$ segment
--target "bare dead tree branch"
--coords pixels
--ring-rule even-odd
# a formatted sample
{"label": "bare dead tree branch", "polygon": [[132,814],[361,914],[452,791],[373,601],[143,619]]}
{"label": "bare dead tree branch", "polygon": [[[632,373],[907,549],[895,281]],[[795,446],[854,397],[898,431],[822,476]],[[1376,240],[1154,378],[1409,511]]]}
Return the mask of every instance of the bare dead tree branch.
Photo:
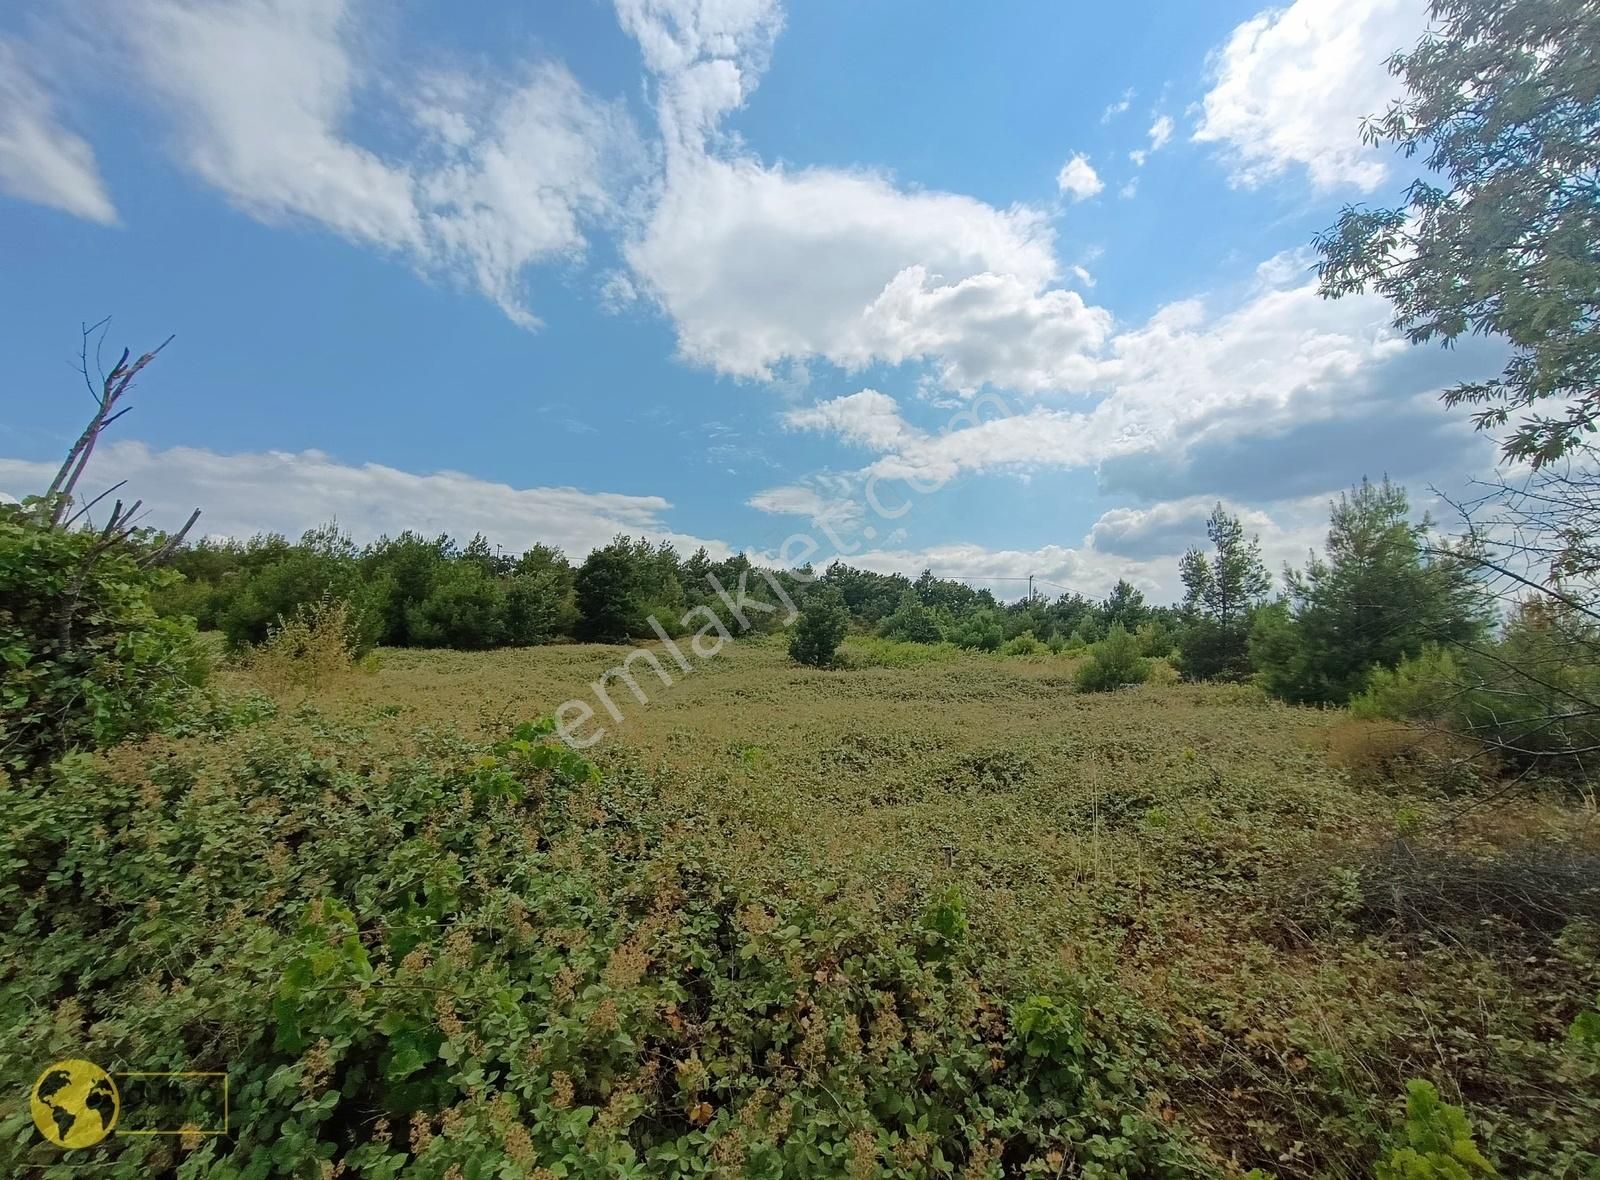
{"label": "bare dead tree branch", "polygon": [[[170,336],[158,346],[129,363],[130,351],[125,349],[116,365],[105,375],[96,398],[96,412],[77,441],[70,450],[45,494],[41,510],[52,527],[60,527],[71,504],[74,491],[101,434],[109,424],[127,410],[117,408],[118,402],[125,396],[135,379],[175,337]],[[87,375],[87,338],[92,329],[86,329],[84,335],[84,371]]]}
{"label": "bare dead tree branch", "polygon": [[63,527],[70,528],[79,519],[85,516],[97,503],[126,485],[127,480],[122,480],[85,503],[74,515],[65,522]]}

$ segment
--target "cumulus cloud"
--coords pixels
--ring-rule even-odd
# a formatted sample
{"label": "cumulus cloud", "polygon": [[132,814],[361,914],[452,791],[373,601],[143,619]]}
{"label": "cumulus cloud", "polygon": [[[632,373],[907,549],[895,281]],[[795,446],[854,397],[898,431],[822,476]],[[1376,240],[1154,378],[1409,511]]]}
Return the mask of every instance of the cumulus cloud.
{"label": "cumulus cloud", "polygon": [[715,131],[720,117],[744,104],[768,64],[773,43],[782,27],[783,15],[780,0],[615,0],[621,26],[638,41],[644,61],[659,83],[658,108],[670,149],[692,149]]}
{"label": "cumulus cloud", "polygon": [[1089,306],[1078,292],[1058,288],[1036,289],[1014,275],[983,273],[953,283],[942,281],[919,265],[898,273],[862,316],[862,331],[870,356],[896,364],[914,358],[932,361],[945,387],[969,393],[986,384],[1032,393],[1048,390],[1083,390],[1093,379],[1097,366],[1092,358],[1110,333],[1113,318],[1103,309]]}
{"label": "cumulus cloud", "polygon": [[1057,189],[1071,200],[1084,200],[1101,192],[1104,184],[1084,153],[1076,153],[1064,164],[1057,175]]}
{"label": "cumulus cloud", "polygon": [[[636,286],[674,322],[681,357],[727,375],[772,381],[780,365],[820,358],[852,370],[880,362],[927,361],[963,389],[1020,379],[1039,389],[1073,371],[1075,356],[1044,351],[1096,346],[1109,318],[1054,286],[1061,276],[1047,211],[1018,206],[1002,209],[960,194],[910,189],[872,171],[825,167],[794,169],[765,163],[719,130],[718,119],[744,101],[764,67],[782,20],[775,5],[752,0],[715,4],[698,0],[618,0],[623,26],[635,34],[653,77],[665,156],[664,174],[645,222],[624,247]],[[1079,170],[1069,177],[1081,190],[1089,178]]]}
{"label": "cumulus cloud", "polygon": [[1116,334],[1071,380],[1101,394],[1090,409],[1037,406],[937,434],[918,429],[886,395],[871,390],[789,414],[790,424],[833,431],[878,453],[866,474],[939,483],[965,473],[1048,468],[1097,470],[1104,488],[1152,501],[1227,493],[1247,499],[1313,494],[1345,485],[1362,474],[1457,480],[1490,466],[1493,446],[1463,419],[1445,414],[1436,403],[1437,390],[1494,361],[1495,344],[1478,341],[1450,353],[1415,349],[1390,327],[1391,309],[1376,295],[1327,302],[1303,276],[1302,257],[1291,252],[1262,264],[1254,287],[1233,308],[1217,311],[1198,298],[1165,306],[1142,325]]}
{"label": "cumulus cloud", "polygon": [[[1051,344],[1094,345],[1108,317],[1052,285],[1058,274],[1052,230],[1044,213],[1026,208],[999,209],[957,194],[900,190],[879,174],[820,168],[791,171],[743,157],[692,155],[669,161],[667,183],[643,233],[626,250],[639,284],[672,317],[683,357],[730,375],[770,380],[780,360],[819,357],[847,368],[928,357],[950,368],[965,386],[1010,378],[975,364],[989,346],[979,337],[998,328]],[[1003,344],[1012,371],[1041,373],[1070,367],[1073,357],[1037,356],[1021,361]]]}
{"label": "cumulus cloud", "polygon": [[[1104,512],[1090,528],[1086,540],[1096,551],[1141,560],[1176,557],[1191,547],[1204,543],[1205,522],[1219,501],[1205,497],[1189,497],[1142,507],[1117,507]],[[1224,501],[1224,508],[1239,517],[1247,533],[1263,537],[1264,547],[1284,548],[1284,531],[1272,514],[1259,509]],[[1298,551],[1300,538],[1296,536],[1293,541]]]}
{"label": "cumulus cloud", "polygon": [[29,49],[12,40],[0,36],[0,191],[19,199],[55,208],[86,220],[112,225],[118,216],[98,170],[92,148],[83,138],[60,124],[53,98],[29,65]]}
{"label": "cumulus cloud", "polygon": [[912,438],[916,433],[900,414],[898,405],[893,398],[874,389],[864,389],[856,393],[821,402],[812,407],[791,411],[784,415],[785,424],[794,429],[819,429],[833,432],[848,440],[878,451],[888,450]]}
{"label": "cumulus cloud", "polygon": [[[264,530],[292,536],[333,518],[359,542],[409,529],[428,534],[445,532],[465,539],[478,531],[514,552],[543,541],[579,558],[620,531],[672,542],[687,552],[702,545],[716,557],[732,552],[725,543],[672,531],[663,518],[672,505],[661,497],[585,491],[569,487],[516,488],[456,472],[418,474],[376,464],[348,465],[318,451],[223,454],[185,446],[159,451],[135,441],[121,441],[97,448],[89,477],[94,487],[124,480],[149,510],[149,524],[178,526],[196,505],[204,510],[198,529],[204,534],[244,538]],[[56,464],[0,457],[0,489],[19,497],[47,487]]]}
{"label": "cumulus cloud", "polygon": [[427,272],[445,274],[477,286],[520,324],[535,325],[522,290],[526,268],[540,261],[580,253],[585,245],[584,225],[612,211],[614,189],[635,170],[639,151],[636,134],[619,105],[594,100],[558,63],[542,63],[495,82],[444,73],[408,72],[405,86],[416,134],[398,155],[385,156],[354,141],[347,130],[359,95],[381,85],[354,49],[361,36],[356,7],[345,0],[131,0],[112,9],[118,55],[126,55],[173,120],[176,153],[184,165],[250,215],[266,221],[301,219],[320,224],[354,242],[397,253]]}
{"label": "cumulus cloud", "polygon": [[1238,26],[1213,58],[1211,87],[1205,95],[1195,141],[1218,144],[1235,184],[1251,188],[1302,166],[1318,190],[1349,186],[1365,191],[1376,189],[1389,175],[1384,157],[1360,143],[1359,124],[1363,117],[1381,112],[1400,89],[1383,64],[1394,51],[1411,46],[1427,27],[1425,0],[1297,0],[1287,8],[1266,10]]}

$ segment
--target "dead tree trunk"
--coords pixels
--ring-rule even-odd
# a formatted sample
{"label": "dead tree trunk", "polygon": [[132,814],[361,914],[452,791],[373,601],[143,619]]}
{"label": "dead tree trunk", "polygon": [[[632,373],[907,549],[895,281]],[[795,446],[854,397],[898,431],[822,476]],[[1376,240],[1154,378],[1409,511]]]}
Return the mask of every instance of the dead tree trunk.
{"label": "dead tree trunk", "polygon": [[[157,347],[130,362],[130,350],[125,349],[109,373],[101,373],[98,384],[89,375],[88,344],[98,330],[102,341],[108,320],[84,327],[80,354],[82,375],[96,402],[95,413],[65,458],[38,505],[39,518],[51,528],[70,528],[93,507],[122,486],[121,482],[95,497],[70,514],[75,501],[76,489],[102,432],[132,407],[119,405],[135,379],[175,337],[170,336]],[[121,499],[115,501],[109,518],[85,559],[89,566],[103,552],[128,540],[138,523],[142,500],[125,507]],[[166,538],[163,544],[140,559],[141,566],[164,562],[181,545],[201,513],[197,507],[179,530]]]}

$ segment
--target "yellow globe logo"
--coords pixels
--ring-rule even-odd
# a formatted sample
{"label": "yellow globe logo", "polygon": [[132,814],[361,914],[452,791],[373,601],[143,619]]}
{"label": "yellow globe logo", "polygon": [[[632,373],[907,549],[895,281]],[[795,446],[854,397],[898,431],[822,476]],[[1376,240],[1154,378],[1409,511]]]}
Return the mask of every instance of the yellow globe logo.
{"label": "yellow globe logo", "polygon": [[98,1143],[111,1133],[117,1122],[120,1111],[120,1095],[110,1075],[94,1063],[79,1059],[68,1059],[50,1065],[41,1073],[32,1090],[30,1100],[32,1118],[39,1131],[48,1141],[62,1148],[84,1148]]}

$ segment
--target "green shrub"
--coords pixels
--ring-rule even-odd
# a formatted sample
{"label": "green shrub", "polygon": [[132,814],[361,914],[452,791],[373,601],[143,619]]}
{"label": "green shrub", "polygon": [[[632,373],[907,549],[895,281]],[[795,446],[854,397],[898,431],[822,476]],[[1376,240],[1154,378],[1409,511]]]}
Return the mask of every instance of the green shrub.
{"label": "green shrub", "polygon": [[1389,669],[1374,669],[1366,690],[1351,700],[1351,708],[1357,717],[1389,719],[1449,730],[1492,754],[1502,764],[1585,781],[1596,768],[1592,751],[1600,747],[1600,632],[1583,613],[1539,602],[1524,603],[1511,615],[1500,638],[1493,645],[1456,654],[1445,648],[1431,647]]}
{"label": "green shrub", "polygon": [[188,619],[158,618],[151,601],[151,592],[177,576],[142,567],[131,544],[98,551],[96,534],[45,528],[24,505],[0,505],[0,660],[5,672],[0,688],[0,766],[17,775],[29,776],[69,749],[104,745],[175,724],[190,711],[210,670],[210,658]]}
{"label": "green shrub", "polygon": [[242,663],[261,686],[273,694],[291,691],[314,692],[328,687],[355,669],[357,658],[357,641],[348,604],[338,599],[325,598],[315,603],[301,605],[290,618],[281,620],[262,643],[245,653]]}
{"label": "green shrub", "polygon": [[445,647],[467,650],[497,646],[506,639],[507,593],[498,581],[466,563],[458,563],[450,574],[438,581],[425,599],[407,610],[407,626],[412,643],[422,646]]}
{"label": "green shrub", "polygon": [[551,642],[563,629],[563,589],[555,575],[546,570],[534,573],[514,575],[506,583],[503,618],[503,638],[506,643],[521,646]]}
{"label": "green shrub", "polygon": [[1172,654],[1175,647],[1175,635],[1172,628],[1164,621],[1152,620],[1141,623],[1133,633],[1135,637],[1139,654],[1151,658],[1164,658]]}
{"label": "green shrub", "polygon": [[817,588],[808,596],[800,617],[794,624],[789,643],[789,656],[798,663],[816,667],[829,667],[834,661],[836,652],[848,629],[849,615],[837,593],[827,588]]}
{"label": "green shrub", "polygon": [[1044,645],[1039,642],[1031,630],[1025,630],[1004,643],[1000,649],[1000,654],[1007,656],[1023,656],[1036,654],[1045,649]]}
{"label": "green shrub", "polygon": [[1091,648],[1089,658],[1076,672],[1076,685],[1081,692],[1102,692],[1111,691],[1125,684],[1142,684],[1150,675],[1149,661],[1140,656],[1137,640],[1118,624],[1112,627],[1106,637]]}
{"label": "green shrub", "polygon": [[[0,1076],[32,1077],[40,1062],[70,1055],[150,1069],[226,1072],[231,1133],[186,1145],[161,1137],[115,1136],[73,1158],[116,1180],[155,1174],[265,1175],[691,1177],[725,1164],[750,1177],[996,1173],[1054,1174],[1070,1159],[1081,1175],[1172,1178],[1195,1175],[1198,1159],[1144,1102],[1153,1080],[1106,1004],[1061,991],[1014,1001],[979,980],[959,896],[935,896],[919,921],[868,913],[821,882],[778,891],[724,875],[704,845],[725,835],[637,771],[605,777],[534,724],[489,747],[435,735],[373,782],[371,735],[302,717],[133,760],[68,759],[56,782],[14,793],[0,840],[0,969],[27,986],[0,992]],[[27,1127],[26,1110],[0,1124],[0,1174],[30,1174],[60,1161]],[[180,1125],[192,1117],[176,1095],[155,1091],[136,1112],[142,1126]]]}
{"label": "green shrub", "polygon": [[1376,1169],[1377,1180],[1471,1180],[1475,1177],[1493,1177],[1498,1174],[1477,1147],[1464,1112],[1459,1108],[1441,1101],[1433,1084],[1423,1080],[1413,1080],[1407,1084],[1406,1112],[1403,1129],[1405,1145],[1396,1147],[1385,1161],[1379,1162]]}
{"label": "green shrub", "polygon": [[943,638],[937,621],[912,590],[904,593],[896,610],[879,625],[878,633],[880,637],[903,642],[922,643],[939,643]]}
{"label": "green shrub", "polygon": [[1193,681],[1243,681],[1251,675],[1253,668],[1249,647],[1251,632],[1247,622],[1230,620],[1226,625],[1204,617],[1190,621],[1181,635],[1177,665],[1184,678]]}
{"label": "green shrub", "polygon": [[1181,675],[1167,657],[1149,658],[1146,663],[1148,674],[1146,682],[1158,686],[1171,686],[1181,681]]}
{"label": "green shrub", "polygon": [[990,652],[997,651],[1005,640],[1002,622],[994,611],[980,611],[951,627],[949,637],[952,642],[962,648]]}
{"label": "green shrub", "polygon": [[1460,712],[1462,691],[1465,687],[1462,671],[1450,651],[1430,645],[1415,656],[1402,659],[1395,668],[1375,668],[1371,673],[1366,690],[1351,699],[1350,710],[1355,717],[1369,720],[1447,721]]}
{"label": "green shrub", "polygon": [[266,551],[262,565],[242,573],[219,622],[230,646],[238,651],[261,642],[281,620],[292,618],[299,608],[330,597],[349,603],[357,647],[363,652],[375,644],[385,628],[381,597],[388,583],[363,581],[355,562],[356,548],[333,524],[306,532],[298,545]]}

